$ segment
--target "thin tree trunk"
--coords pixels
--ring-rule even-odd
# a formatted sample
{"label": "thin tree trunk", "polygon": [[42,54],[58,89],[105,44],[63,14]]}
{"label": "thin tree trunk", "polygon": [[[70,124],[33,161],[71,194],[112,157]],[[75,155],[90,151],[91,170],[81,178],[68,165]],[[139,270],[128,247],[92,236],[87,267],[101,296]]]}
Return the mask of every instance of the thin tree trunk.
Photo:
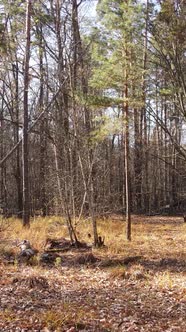
{"label": "thin tree trunk", "polygon": [[137,212],[141,211],[142,205],[142,148],[141,129],[140,122],[141,114],[141,110],[135,109],[134,110],[134,173],[135,179],[134,177],[135,191],[135,207]]}
{"label": "thin tree trunk", "polygon": [[[45,117],[41,120],[40,129],[40,180],[39,178],[40,186],[40,209],[41,207],[43,217],[45,217],[47,213],[46,204],[46,148],[47,150],[46,141],[46,119]],[[44,54],[43,47],[43,33],[42,24],[41,22],[38,28],[39,40],[39,55],[40,77],[40,81],[39,102],[39,111],[42,112],[44,107],[44,71],[43,58]]]}
{"label": "thin tree trunk", "polygon": [[[2,167],[0,170],[0,196],[1,206],[3,214],[5,213],[5,209],[7,206],[7,202],[6,183],[6,169],[5,165],[2,165]],[[5,136],[4,129],[4,101],[5,85],[3,81],[2,96],[1,106],[0,115],[0,155],[1,159],[3,158],[4,152],[4,140]]]}
{"label": "thin tree trunk", "polygon": [[59,168],[58,158],[57,153],[56,144],[54,143],[53,145],[55,161],[56,173],[58,189],[59,197],[60,201],[60,205],[61,213],[64,211],[66,219],[66,223],[68,228],[70,239],[72,243],[75,242],[75,244],[78,244],[77,236],[73,227],[71,218],[67,202],[66,201],[66,197],[63,198],[61,182]]}
{"label": "thin tree trunk", "polygon": [[93,166],[93,158],[91,149],[89,149],[89,154],[88,158],[89,166],[89,173],[88,190],[88,199],[90,215],[92,220],[93,233],[94,237],[94,245],[95,247],[99,247],[99,242],[97,228],[97,222],[95,214],[95,208],[94,191],[93,174],[92,170]]}
{"label": "thin tree trunk", "polygon": [[146,211],[149,212],[149,185],[148,180],[149,182],[148,161],[148,149],[147,130],[147,121],[146,106],[145,108],[146,102],[146,80],[145,82],[146,74],[145,72],[147,68],[147,56],[148,36],[148,28],[149,8],[149,0],[146,0],[146,9],[145,28],[144,46],[143,63],[143,73],[142,84],[143,104],[144,102],[143,110],[144,130],[144,155],[145,173],[144,171],[145,177],[145,189],[144,202],[144,206]]}
{"label": "thin tree trunk", "polygon": [[28,99],[29,77],[29,70],[30,48],[30,40],[31,18],[31,0],[27,0],[26,22],[26,42],[25,57],[24,78],[24,112],[23,133],[23,148],[22,152],[23,166],[23,226],[29,227],[30,225],[30,212],[29,191],[29,167],[28,156],[29,152],[28,147]]}
{"label": "thin tree trunk", "polygon": [[[124,130],[124,163],[125,183],[126,205],[126,237],[128,241],[131,241],[131,189],[130,172],[129,165],[130,157],[129,136],[129,104],[128,99],[129,95],[128,82],[128,66],[130,66],[129,59],[129,52],[127,43],[128,41],[126,37],[124,37],[125,48],[124,49],[124,54],[123,54],[125,61],[124,71],[123,75],[124,81],[124,86],[123,93],[125,101],[124,100],[123,110],[124,120],[123,118],[124,124],[123,128]],[[124,0],[125,4],[129,5],[128,0]]]}
{"label": "thin tree trunk", "polygon": [[126,80],[124,92],[126,100],[125,103],[124,107],[125,117],[125,129],[124,127],[125,133],[125,141],[124,145],[125,155],[125,180],[126,198],[126,234],[127,240],[131,241],[131,193],[130,173],[129,166],[130,153],[129,146],[129,107],[127,97],[128,99],[128,81],[127,72],[125,76]]}
{"label": "thin tree trunk", "polygon": [[[14,144],[17,144],[19,141],[19,71],[18,62],[16,59],[16,63],[13,67],[13,72],[15,84],[15,118],[14,137]],[[22,218],[23,208],[22,186],[21,175],[20,153],[20,148],[19,145],[16,151],[16,166],[15,173],[17,188],[17,201],[18,213],[18,217]]]}

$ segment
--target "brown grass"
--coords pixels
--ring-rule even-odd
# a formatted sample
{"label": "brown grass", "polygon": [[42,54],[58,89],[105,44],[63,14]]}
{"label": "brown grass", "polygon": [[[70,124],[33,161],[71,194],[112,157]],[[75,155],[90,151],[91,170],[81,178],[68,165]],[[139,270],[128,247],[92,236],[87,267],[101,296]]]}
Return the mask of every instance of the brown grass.
{"label": "brown grass", "polygon": [[[182,222],[182,218],[164,217],[158,217],[133,216],[132,235],[132,242],[127,242],[125,235],[125,223],[121,220],[115,221],[111,218],[107,220],[98,220],[98,231],[100,235],[105,237],[105,243],[107,248],[104,252],[108,255],[124,256],[141,255],[149,259],[168,257],[179,259],[185,259],[186,224]],[[13,218],[3,221],[3,226],[0,232],[1,241],[5,247],[9,247],[13,248],[12,244],[24,239],[28,239],[35,248],[39,250],[42,250],[47,237],[55,238],[68,237],[68,231],[64,221],[61,217],[54,217],[40,218],[40,217],[31,221],[31,225],[29,229],[23,228],[20,220]],[[89,238],[88,233],[92,233],[92,226],[90,221],[80,221],[77,227],[78,239],[89,243],[93,242],[93,237]]]}

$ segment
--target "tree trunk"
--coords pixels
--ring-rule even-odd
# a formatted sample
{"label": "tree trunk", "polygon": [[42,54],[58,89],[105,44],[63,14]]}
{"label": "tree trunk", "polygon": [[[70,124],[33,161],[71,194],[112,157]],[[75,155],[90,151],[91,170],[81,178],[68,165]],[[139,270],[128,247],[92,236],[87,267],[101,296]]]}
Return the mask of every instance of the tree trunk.
{"label": "tree trunk", "polygon": [[149,8],[149,0],[146,0],[146,8],[145,27],[144,47],[143,62],[143,71],[142,84],[142,88],[143,102],[144,104],[142,112],[143,113],[144,129],[144,145],[143,143],[144,149],[144,172],[145,178],[144,185],[145,189],[144,202],[145,211],[149,213],[149,187],[148,180],[149,182],[148,165],[148,149],[147,130],[147,123],[146,104],[146,82],[145,77],[146,79],[147,61],[147,56],[148,36],[148,28]]}
{"label": "tree trunk", "polygon": [[[0,169],[0,204],[1,204],[0,208],[2,209],[2,213],[4,214],[6,210],[7,206],[7,200],[6,181],[6,165],[2,165],[2,166]],[[2,93],[2,97],[0,115],[0,158],[2,159],[4,155],[4,151],[5,149],[4,144],[5,144],[4,140],[5,136],[4,129],[5,131],[4,124],[4,98],[5,88],[5,84],[3,83]]]}
{"label": "tree trunk", "polygon": [[141,211],[142,207],[142,141],[141,122],[141,110],[135,109],[134,110],[134,174],[135,194],[135,203],[136,211]]}
{"label": "tree trunk", "polygon": [[[14,144],[17,144],[19,141],[19,71],[18,62],[16,59],[16,63],[13,67],[13,73],[15,84],[15,116],[14,135]],[[17,189],[17,210],[18,208],[17,216],[22,219],[23,207],[23,201],[22,190],[21,171],[20,152],[20,148],[18,145],[16,152],[16,161],[15,174]]]}
{"label": "tree trunk", "polygon": [[59,195],[60,205],[61,214],[65,213],[66,223],[68,228],[70,239],[73,244],[74,241],[76,245],[78,242],[77,237],[75,231],[73,227],[71,218],[68,205],[66,199],[66,197],[63,198],[61,182],[59,168],[58,157],[57,153],[56,144],[54,143],[53,145],[55,161],[56,174],[57,180],[58,191]]}
{"label": "tree trunk", "polygon": [[129,107],[127,97],[128,99],[128,81],[127,72],[126,74],[126,80],[124,92],[126,101],[125,102],[124,109],[125,119],[124,138],[125,136],[124,144],[125,156],[124,161],[125,159],[125,181],[126,199],[126,234],[127,240],[131,241],[131,185],[130,178],[129,161],[130,157],[129,142]]}
{"label": "tree trunk", "polygon": [[[47,213],[46,205],[46,152],[47,148],[46,139],[46,119],[45,117],[41,120],[40,129],[40,176],[39,180],[40,184],[40,208],[42,211],[42,216],[45,217]],[[42,112],[44,108],[44,71],[43,58],[44,54],[43,47],[44,47],[43,42],[43,33],[42,24],[41,22],[38,28],[39,40],[39,57],[40,77],[40,81],[39,102],[39,111]]]}
{"label": "tree trunk", "polygon": [[24,111],[23,134],[23,148],[22,152],[23,166],[23,226],[29,227],[30,225],[30,212],[29,191],[29,164],[28,157],[29,159],[28,153],[29,155],[28,144],[28,99],[29,77],[29,71],[30,49],[30,40],[31,18],[31,0],[27,0],[26,21],[26,45],[25,54],[24,77]]}

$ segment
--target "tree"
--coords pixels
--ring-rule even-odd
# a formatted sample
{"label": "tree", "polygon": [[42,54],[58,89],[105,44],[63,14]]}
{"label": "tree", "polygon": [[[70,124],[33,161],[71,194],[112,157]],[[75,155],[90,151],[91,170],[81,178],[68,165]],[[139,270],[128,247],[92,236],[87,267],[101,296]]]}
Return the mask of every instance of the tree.
{"label": "tree", "polygon": [[[100,85],[103,92],[109,94],[113,89],[115,97],[121,98],[119,107],[121,107],[123,111],[122,120],[124,125],[123,148],[125,150],[124,167],[123,167],[125,183],[125,196],[122,201],[126,201],[124,207],[126,211],[127,231],[127,239],[131,240],[131,216],[130,218],[131,204],[130,171],[130,157],[129,148],[130,144],[129,140],[130,138],[129,134],[130,118],[129,113],[133,112],[135,103],[132,99],[136,98],[136,105],[138,105],[142,92],[139,88],[141,78],[139,78],[142,72],[137,61],[137,50],[138,52],[138,57],[142,55],[142,51],[139,47],[141,41],[139,28],[141,20],[140,7],[136,5],[134,1],[115,1],[114,3],[110,1],[99,1],[98,9],[103,25],[107,30],[105,30],[105,37],[108,51],[105,58],[100,62],[98,61],[101,68],[95,71],[94,82],[98,79],[97,74],[98,73],[100,83],[100,76],[102,86]],[[113,97],[113,103],[115,102],[117,107],[117,101]],[[106,84],[102,83],[104,79]]]}
{"label": "tree", "polygon": [[29,111],[28,93],[29,87],[29,72],[30,50],[30,42],[31,20],[31,10],[32,6],[31,4],[31,0],[27,0],[26,13],[26,23],[25,27],[26,27],[25,31],[26,41],[25,51],[24,74],[24,98],[23,105],[24,109],[23,126],[23,141],[22,150],[23,172],[23,226],[29,227],[30,223],[30,210],[29,187],[29,162],[28,155],[29,157],[28,144],[28,133]]}
{"label": "tree", "polygon": [[[160,155],[165,154],[164,160],[166,172],[163,180],[160,180],[161,184],[165,183],[164,189],[160,190],[161,194],[165,190],[164,200],[173,206],[179,201],[184,199],[183,194],[178,194],[179,190],[179,177],[184,175],[178,175],[182,159],[186,157],[184,144],[182,138],[182,126],[185,121],[185,77],[185,73],[184,69],[185,65],[184,47],[185,43],[185,7],[182,1],[162,1],[159,11],[149,26],[149,31],[151,35],[149,47],[153,56],[152,61],[154,64],[154,74],[155,88],[154,99],[152,93],[148,108],[149,112],[154,118],[156,122],[159,143],[158,150],[159,170],[161,162],[160,161]],[[163,148],[161,143],[163,136],[164,131],[165,146]],[[156,104],[156,110],[153,108]]]}

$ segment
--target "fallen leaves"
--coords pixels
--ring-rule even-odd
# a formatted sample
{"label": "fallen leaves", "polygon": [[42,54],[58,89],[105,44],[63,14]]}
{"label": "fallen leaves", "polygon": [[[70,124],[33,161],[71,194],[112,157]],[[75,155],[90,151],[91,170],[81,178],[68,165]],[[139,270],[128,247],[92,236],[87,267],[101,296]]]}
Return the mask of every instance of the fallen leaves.
{"label": "fallen leaves", "polygon": [[136,332],[186,332],[186,258],[183,249],[185,243],[183,233],[181,242],[179,230],[172,222],[171,230],[164,217],[163,221],[164,247],[162,247],[162,240],[158,242],[160,232],[162,229],[160,224],[145,224],[147,234],[126,248],[125,254],[119,250],[119,256],[108,251],[87,250],[83,251],[74,250],[51,259],[44,264],[33,266],[14,264],[12,266],[1,261],[0,266],[0,331],[5,332],[92,332]]}
{"label": "fallen leaves", "polygon": [[[155,284],[153,284],[153,279],[149,280],[127,279],[110,278],[109,271],[107,270],[84,268],[77,269],[71,268],[52,269],[47,273],[40,271],[40,275],[36,277],[34,267],[26,267],[25,270],[15,272],[12,281],[1,286],[0,293],[1,298],[0,327],[1,331],[16,331],[17,326],[22,331],[69,331],[170,331],[186,331],[184,318],[186,313],[186,304],[185,299],[180,297],[186,293],[179,293],[175,290],[157,289]],[[12,274],[7,271],[7,278],[11,278]],[[6,277],[6,270],[3,275]],[[174,329],[170,330],[173,325]]]}

